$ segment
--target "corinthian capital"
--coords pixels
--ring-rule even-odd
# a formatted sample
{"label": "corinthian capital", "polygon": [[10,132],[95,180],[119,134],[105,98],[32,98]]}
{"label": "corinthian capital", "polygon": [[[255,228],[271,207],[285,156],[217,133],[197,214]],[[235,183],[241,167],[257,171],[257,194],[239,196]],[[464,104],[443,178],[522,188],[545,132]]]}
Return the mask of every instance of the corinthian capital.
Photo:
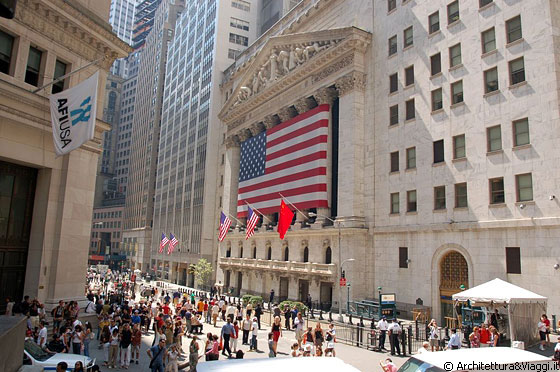
{"label": "corinthian capital", "polygon": [[354,71],[342,77],[335,82],[336,90],[337,88],[340,97],[356,89],[364,91],[366,82],[366,77],[364,73]]}

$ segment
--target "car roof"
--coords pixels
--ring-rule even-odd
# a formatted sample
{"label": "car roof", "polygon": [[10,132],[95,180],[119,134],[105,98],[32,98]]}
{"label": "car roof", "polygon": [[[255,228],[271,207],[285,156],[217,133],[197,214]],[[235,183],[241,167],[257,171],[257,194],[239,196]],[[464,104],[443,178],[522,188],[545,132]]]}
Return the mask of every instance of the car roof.
{"label": "car roof", "polygon": [[285,372],[290,369],[294,371],[305,371],[309,370],[326,372],[330,371],[343,372],[359,372],[358,369],[337,358],[294,357],[283,357],[281,358],[247,359],[233,360],[225,360],[218,363],[199,363],[197,366],[197,372],[225,371],[232,372],[245,372],[249,369],[254,370],[265,370],[268,372]]}
{"label": "car roof", "polygon": [[450,350],[442,352],[431,352],[414,355],[414,358],[438,367],[444,368],[444,362],[453,362],[455,358],[464,361],[470,361],[486,363],[494,362],[500,364],[506,364],[518,362],[547,361],[551,359],[541,355],[527,351],[519,349],[507,347],[487,347],[483,348],[465,348],[457,350]]}

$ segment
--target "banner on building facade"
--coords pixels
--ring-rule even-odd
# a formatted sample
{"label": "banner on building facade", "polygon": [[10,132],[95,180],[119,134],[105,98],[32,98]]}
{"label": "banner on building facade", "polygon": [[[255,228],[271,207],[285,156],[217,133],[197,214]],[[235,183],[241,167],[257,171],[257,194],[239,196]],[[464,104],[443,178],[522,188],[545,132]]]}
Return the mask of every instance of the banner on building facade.
{"label": "banner on building facade", "polygon": [[56,94],[50,95],[50,104],[54,146],[57,156],[64,155],[77,148],[89,140],[93,139],[94,135],[96,116],[97,88],[98,84],[99,72],[97,72],[86,80],[76,86]]}

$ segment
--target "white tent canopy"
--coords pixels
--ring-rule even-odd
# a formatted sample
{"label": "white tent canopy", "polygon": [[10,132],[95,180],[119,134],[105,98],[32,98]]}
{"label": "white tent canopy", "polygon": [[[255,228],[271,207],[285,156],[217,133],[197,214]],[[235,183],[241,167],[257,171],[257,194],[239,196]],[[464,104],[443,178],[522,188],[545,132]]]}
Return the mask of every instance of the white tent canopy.
{"label": "white tent canopy", "polygon": [[455,294],[451,297],[455,301],[464,302],[468,300],[486,307],[487,304],[532,303],[542,303],[546,304],[547,298],[530,291],[497,278],[472,288]]}
{"label": "white tent canopy", "polygon": [[527,346],[531,345],[538,340],[537,335],[537,329],[536,325],[542,313],[546,313],[547,303],[547,297],[545,297],[497,278],[472,288],[452,295],[453,302],[463,302],[470,301],[472,306],[482,306],[490,308],[507,307],[510,336],[511,340],[523,341]]}

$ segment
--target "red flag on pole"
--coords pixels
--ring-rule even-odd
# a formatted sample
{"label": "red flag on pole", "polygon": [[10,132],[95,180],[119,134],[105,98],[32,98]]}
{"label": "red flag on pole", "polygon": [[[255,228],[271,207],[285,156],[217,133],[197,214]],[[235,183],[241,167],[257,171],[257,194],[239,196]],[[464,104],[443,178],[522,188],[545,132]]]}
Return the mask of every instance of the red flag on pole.
{"label": "red flag on pole", "polygon": [[281,239],[284,239],[284,237],[291,224],[294,214],[287,206],[282,198],[280,207],[279,220],[277,230]]}

